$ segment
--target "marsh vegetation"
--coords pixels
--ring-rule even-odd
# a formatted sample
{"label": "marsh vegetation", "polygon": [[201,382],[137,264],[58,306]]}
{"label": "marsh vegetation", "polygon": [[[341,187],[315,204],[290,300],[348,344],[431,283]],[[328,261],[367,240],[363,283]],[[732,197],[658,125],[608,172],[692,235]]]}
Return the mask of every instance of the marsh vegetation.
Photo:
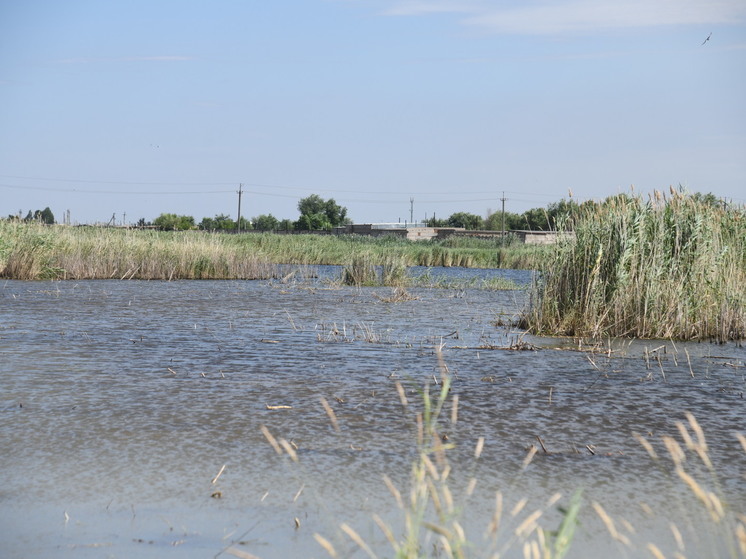
{"label": "marsh vegetation", "polygon": [[730,208],[699,196],[690,196],[672,189],[669,196],[659,193],[647,200],[639,196],[619,195],[597,205],[584,206],[575,218],[563,226],[574,230],[574,239],[563,242],[541,262],[542,279],[537,291],[537,298],[523,324],[535,333],[552,335],[676,339],[682,340],[701,339],[734,340],[746,337],[746,215],[743,208]]}
{"label": "marsh vegetation", "polygon": [[396,274],[384,274],[383,281],[401,282],[401,269],[410,266],[429,266],[533,269],[547,253],[546,249],[515,243],[505,247],[493,240],[469,239],[449,239],[442,241],[412,242],[391,237],[373,238],[358,236],[285,235],[270,233],[233,235],[195,231],[171,231],[134,230],[92,227],[46,226],[32,223],[0,221],[0,275],[7,278],[31,280],[48,279],[269,279],[282,273],[281,265],[337,265],[355,267],[363,261],[373,266],[383,266]]}

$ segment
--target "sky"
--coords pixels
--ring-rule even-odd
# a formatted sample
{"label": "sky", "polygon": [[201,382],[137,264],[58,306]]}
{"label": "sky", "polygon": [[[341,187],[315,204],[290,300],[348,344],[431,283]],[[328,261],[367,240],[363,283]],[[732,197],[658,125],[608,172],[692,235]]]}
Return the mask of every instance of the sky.
{"label": "sky", "polygon": [[742,0],[355,0],[110,0],[0,0],[0,217],[49,207],[60,222],[69,210],[71,223],[151,221],[163,212],[205,218],[223,214],[236,218],[241,189],[241,215],[298,219],[297,201],[314,193],[343,205],[354,223],[415,221],[464,211],[482,216],[503,209],[517,213],[571,198],[579,202],[632,191],[643,196],[672,187],[716,195],[737,204],[746,204],[746,3]]}

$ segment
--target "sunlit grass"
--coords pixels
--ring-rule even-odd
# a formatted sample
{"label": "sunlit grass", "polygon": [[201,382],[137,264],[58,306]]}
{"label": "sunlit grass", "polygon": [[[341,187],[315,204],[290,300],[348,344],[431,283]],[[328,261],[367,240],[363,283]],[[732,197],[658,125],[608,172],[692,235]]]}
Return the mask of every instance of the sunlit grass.
{"label": "sunlit grass", "polygon": [[646,201],[639,197],[621,195],[587,207],[574,224],[575,238],[561,243],[541,265],[542,275],[537,294],[538,299],[526,317],[525,325],[537,334],[597,337],[624,337],[678,339],[716,339],[721,341],[745,338],[746,332],[746,214],[742,208],[716,206],[673,190],[668,198],[660,194]]}
{"label": "sunlit grass", "polygon": [[[364,261],[370,265],[383,267],[383,284],[395,286],[404,282],[406,268],[412,266],[457,266],[490,268],[535,266],[544,251],[516,243],[507,248],[497,246],[495,242],[477,239],[458,243],[457,248],[438,241],[414,242],[391,237],[373,238],[352,235],[342,236],[259,234],[228,235],[194,231],[172,232],[89,227],[47,226],[37,224],[0,220],[0,274],[8,279],[250,279],[271,278],[278,274],[278,265],[339,265],[362,271],[358,264]],[[355,285],[366,285],[371,279],[355,278],[353,273],[346,281]]]}

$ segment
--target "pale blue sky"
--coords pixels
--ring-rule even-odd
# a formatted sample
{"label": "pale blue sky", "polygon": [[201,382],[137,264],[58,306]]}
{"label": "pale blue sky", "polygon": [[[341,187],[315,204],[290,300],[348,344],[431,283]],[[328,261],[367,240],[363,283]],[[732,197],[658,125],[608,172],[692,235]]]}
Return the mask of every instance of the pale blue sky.
{"label": "pale blue sky", "polygon": [[256,0],[166,1],[0,0],[0,216],[50,207],[59,221],[69,208],[73,222],[121,221],[151,220],[164,212],[192,215],[197,220],[223,213],[236,217],[239,182],[244,184],[242,215],[297,219],[297,200],[312,193],[337,200],[356,223],[408,220],[413,197],[415,219],[463,211],[480,214],[499,209],[504,191],[507,211],[519,212],[548,205],[572,194],[578,201],[634,190],[644,193],[679,185],[746,204],[746,3],[742,0],[559,0],[555,1],[431,0]]}

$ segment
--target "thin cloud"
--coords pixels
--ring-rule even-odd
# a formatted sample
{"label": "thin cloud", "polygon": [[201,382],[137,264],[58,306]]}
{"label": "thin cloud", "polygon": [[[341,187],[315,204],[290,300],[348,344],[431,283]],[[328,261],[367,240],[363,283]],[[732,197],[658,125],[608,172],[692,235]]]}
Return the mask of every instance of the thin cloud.
{"label": "thin cloud", "polygon": [[160,56],[149,56],[127,57],[120,59],[127,61],[163,61],[167,62],[174,61],[186,61],[193,60],[193,57],[185,56],[162,55]]}
{"label": "thin cloud", "polygon": [[438,13],[478,13],[482,11],[482,5],[478,3],[473,3],[454,0],[405,0],[396,4],[383,12],[385,15],[408,16],[424,15]]}
{"label": "thin cloud", "polygon": [[106,58],[104,57],[83,57],[63,59],[59,60],[58,63],[69,64],[111,63],[116,62],[177,62],[194,60],[194,57],[177,55],[157,55],[155,56],[133,56]]}
{"label": "thin cloud", "polygon": [[529,3],[487,2],[455,2],[447,0],[403,0],[396,3],[384,13],[391,15],[422,15],[448,12],[464,14],[463,24],[477,26],[496,32],[519,34],[556,34],[618,28],[632,28],[675,25],[734,24],[746,21],[746,4],[741,0],[633,0],[625,2],[614,0],[573,0],[557,2],[542,1]]}

